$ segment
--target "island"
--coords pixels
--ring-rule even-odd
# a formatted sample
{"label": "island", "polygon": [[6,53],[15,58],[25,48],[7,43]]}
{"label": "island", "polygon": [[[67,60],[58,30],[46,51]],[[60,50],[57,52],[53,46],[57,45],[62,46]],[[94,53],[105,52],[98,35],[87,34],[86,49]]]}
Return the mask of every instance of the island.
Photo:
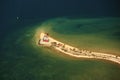
{"label": "island", "polygon": [[41,33],[40,36],[40,38],[38,42],[38,45],[43,46],[51,47],[58,51],[59,51],[70,56],[72,56],[78,58],[90,58],[99,59],[111,61],[116,63],[120,64],[120,56],[111,54],[103,53],[99,52],[95,52],[82,49],[79,49],[75,47],[69,45],[61,42],[51,37],[50,37],[48,33]]}

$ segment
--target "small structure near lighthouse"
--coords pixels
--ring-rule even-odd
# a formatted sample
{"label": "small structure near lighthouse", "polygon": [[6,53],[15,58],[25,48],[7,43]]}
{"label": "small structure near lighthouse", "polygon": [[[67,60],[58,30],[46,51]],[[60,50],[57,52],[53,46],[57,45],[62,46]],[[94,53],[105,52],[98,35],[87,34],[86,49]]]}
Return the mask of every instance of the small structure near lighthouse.
{"label": "small structure near lighthouse", "polygon": [[44,35],[43,40],[43,42],[49,42],[49,39],[47,35]]}
{"label": "small structure near lighthouse", "polygon": [[39,45],[50,46],[50,42],[49,38],[48,33],[43,33],[45,34],[40,34],[40,38],[38,42]]}

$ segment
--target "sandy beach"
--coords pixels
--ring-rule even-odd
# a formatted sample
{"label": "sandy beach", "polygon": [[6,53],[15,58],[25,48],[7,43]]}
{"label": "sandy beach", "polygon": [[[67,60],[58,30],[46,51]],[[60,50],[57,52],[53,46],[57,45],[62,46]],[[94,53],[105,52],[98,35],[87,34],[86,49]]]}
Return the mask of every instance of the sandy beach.
{"label": "sandy beach", "polygon": [[120,56],[111,54],[96,52],[90,51],[82,49],[79,49],[75,47],[69,45],[61,42],[51,37],[47,34],[45,33],[41,33],[40,36],[40,40],[38,42],[39,45],[45,46],[52,47],[56,50],[68,55],[71,56],[78,58],[84,58],[99,59],[106,60],[114,62],[120,64]]}

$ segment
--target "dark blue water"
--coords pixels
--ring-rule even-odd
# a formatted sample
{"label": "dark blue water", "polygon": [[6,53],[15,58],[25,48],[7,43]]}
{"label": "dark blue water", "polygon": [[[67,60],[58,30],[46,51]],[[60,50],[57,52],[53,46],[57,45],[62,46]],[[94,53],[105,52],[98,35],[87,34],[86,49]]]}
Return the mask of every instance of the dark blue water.
{"label": "dark blue water", "polygon": [[112,1],[114,0],[90,0],[92,1],[86,0],[82,1],[78,0],[56,0],[58,1],[54,0],[24,0],[26,1],[22,0],[9,0],[11,1],[6,0],[2,0],[1,2],[1,6],[2,10],[1,9],[2,14],[1,12],[2,16],[1,14],[2,19],[6,20],[7,18],[7,20],[11,19],[15,19],[17,16],[22,18],[23,19],[34,19],[49,18],[65,16],[74,16],[93,17],[116,16],[120,16],[119,14],[120,14],[118,2],[116,0]]}

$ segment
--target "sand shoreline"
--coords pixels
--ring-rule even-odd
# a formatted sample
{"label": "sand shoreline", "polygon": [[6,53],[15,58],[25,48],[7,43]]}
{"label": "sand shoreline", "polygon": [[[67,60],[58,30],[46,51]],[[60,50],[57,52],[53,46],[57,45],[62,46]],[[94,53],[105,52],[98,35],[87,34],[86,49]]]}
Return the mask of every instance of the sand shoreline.
{"label": "sand shoreline", "polygon": [[[99,59],[106,60],[114,62],[120,64],[120,56],[116,55],[103,53],[97,52],[93,52],[85,50],[79,50],[79,49],[74,47],[58,41],[57,40],[52,38],[53,37],[48,36],[44,33],[41,33],[40,36],[39,44],[45,46],[52,47],[56,50],[68,55],[73,57],[80,58],[84,58]],[[43,39],[46,35],[49,40],[48,43],[46,40],[44,43]]]}

